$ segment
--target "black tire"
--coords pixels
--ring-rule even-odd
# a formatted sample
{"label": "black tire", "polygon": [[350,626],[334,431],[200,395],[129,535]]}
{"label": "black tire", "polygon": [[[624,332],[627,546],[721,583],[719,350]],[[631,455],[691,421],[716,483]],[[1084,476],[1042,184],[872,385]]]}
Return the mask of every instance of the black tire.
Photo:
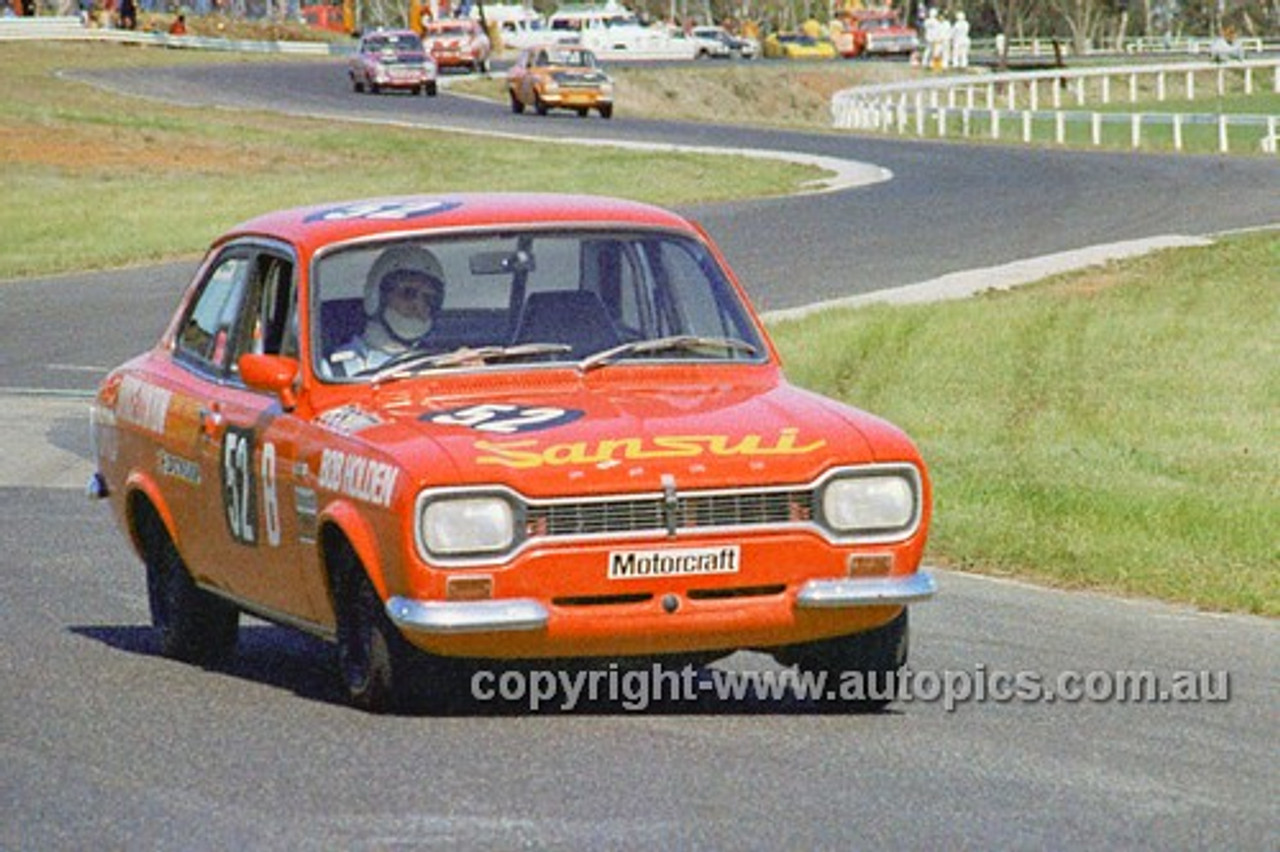
{"label": "black tire", "polygon": [[540,116],[545,116],[548,114],[549,108],[536,92],[534,96],[535,99],[534,106],[536,113]]}
{"label": "black tire", "polygon": [[351,79],[354,92],[357,93],[364,93],[365,87],[363,83],[357,80],[353,76]]}
{"label": "black tire", "polygon": [[413,87],[411,90],[411,94],[414,96],[418,96],[422,94],[422,87]]}
{"label": "black tire", "polygon": [[223,666],[234,657],[238,638],[239,612],[235,606],[197,586],[162,523],[149,509],[140,522],[143,537],[147,543],[146,570],[148,599],[153,627],[159,632],[161,652],[167,657],[206,667]]}
{"label": "black tire", "polygon": [[434,684],[428,665],[431,659],[411,646],[390,620],[383,603],[359,562],[349,550],[342,555],[335,582],[337,621],[337,663],[345,695],[352,706],[370,713],[397,713],[415,710],[431,696],[424,689]]}
{"label": "black tire", "polygon": [[510,104],[512,112],[515,114],[523,114],[525,110],[525,105],[517,96],[514,91],[509,91]]}
{"label": "black tire", "polygon": [[438,93],[438,84],[435,80],[427,82],[424,88],[426,96],[431,97],[436,97]]}
{"label": "black tire", "polygon": [[825,674],[828,691],[842,691],[848,673],[860,673],[862,688],[859,694],[849,694],[846,706],[852,712],[873,712],[881,710],[897,698],[897,673],[906,664],[909,647],[908,610],[904,608],[897,618],[880,627],[866,632],[780,649],[775,655],[780,662],[797,665],[801,670]]}
{"label": "black tire", "polygon": [[603,105],[598,108],[601,118],[606,119],[611,119],[613,114],[613,106],[610,104],[607,105]]}
{"label": "black tire", "polygon": [[584,107],[580,107],[575,109],[578,117],[582,118],[586,118],[589,112],[588,108]]}
{"label": "black tire", "polygon": [[381,88],[378,84],[371,82],[368,87],[371,94],[380,94]]}

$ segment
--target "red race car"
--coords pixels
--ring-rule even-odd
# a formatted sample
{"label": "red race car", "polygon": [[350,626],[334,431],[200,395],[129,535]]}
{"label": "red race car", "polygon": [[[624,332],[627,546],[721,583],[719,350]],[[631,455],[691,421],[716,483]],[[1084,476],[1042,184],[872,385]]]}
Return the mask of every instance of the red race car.
{"label": "red race car", "polygon": [[787,384],[774,348],[734,274],[702,228],[671,212],[638,203],[582,195],[462,195],[378,199],[281,211],[244,223],[214,242],[159,343],[106,377],[91,409],[96,465],[89,491],[106,499],[143,562],[152,617],[166,655],[207,665],[231,658],[242,611],[336,642],[343,686],[355,706],[382,712],[459,685],[447,676],[486,660],[668,659],[707,662],[738,649],[763,649],[786,663],[821,672],[892,673],[906,661],[908,604],[931,597],[935,581],[920,568],[930,516],[930,486],[925,466],[907,435],[881,419]]}
{"label": "red race car", "polygon": [[422,39],[426,48],[440,69],[465,68],[477,73],[488,72],[491,49],[490,40],[476,21],[469,19],[447,19],[423,22]]}
{"label": "red race car", "polygon": [[417,94],[424,92],[429,96],[436,96],[438,91],[437,67],[433,59],[429,57],[419,36],[410,30],[376,30],[362,36],[356,52],[348,59],[348,76],[355,92],[362,93],[366,91],[377,94],[385,90],[402,90]]}

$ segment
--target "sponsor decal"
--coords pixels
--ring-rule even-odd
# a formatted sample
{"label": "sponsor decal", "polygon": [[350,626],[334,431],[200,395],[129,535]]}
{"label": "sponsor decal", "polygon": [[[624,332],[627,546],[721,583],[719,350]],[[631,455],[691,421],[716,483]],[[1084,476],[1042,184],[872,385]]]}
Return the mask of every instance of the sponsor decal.
{"label": "sponsor decal", "polygon": [[298,487],[294,490],[295,506],[298,522],[298,535],[300,542],[313,543],[316,539],[318,528],[317,524],[318,504],[316,492],[312,488]]}
{"label": "sponsor decal", "polygon": [[507,434],[536,431],[559,427],[578,420],[584,413],[579,410],[568,410],[554,407],[491,403],[471,406],[423,416],[421,420],[442,425],[462,426],[484,432]]}
{"label": "sponsor decal", "polygon": [[315,418],[315,422],[329,430],[344,434],[354,434],[363,430],[383,423],[382,419],[374,413],[353,404],[331,409],[322,413]]}
{"label": "sponsor decal", "polygon": [[157,463],[159,471],[162,475],[180,480],[193,485],[200,485],[202,480],[201,471],[197,462],[170,453],[162,449],[157,452]]}
{"label": "sponsor decal", "polygon": [[379,506],[390,506],[399,472],[395,466],[359,455],[326,448],[322,454],[319,476],[319,487]]}
{"label": "sponsor decal", "polygon": [[167,415],[173,394],[167,390],[144,382],[132,375],[124,377],[121,382],[116,403],[116,415],[119,421],[135,425],[145,430],[158,434],[165,434]]}
{"label": "sponsor decal", "polygon": [[677,435],[607,439],[542,445],[535,439],[503,442],[483,440],[475,442],[477,464],[502,466],[517,469],[531,469],[547,466],[603,465],[627,461],[678,458],[694,458],[705,455],[725,457],[734,456],[774,456],[801,455],[817,451],[826,445],[826,440],[801,441],[797,428],[785,428],[773,439],[754,434],[737,436],[715,435]]}
{"label": "sponsor decal", "polygon": [[609,580],[645,579],[657,577],[690,576],[739,573],[740,565],[740,548],[735,545],[711,548],[651,550],[641,551],[616,551],[609,554],[608,572],[607,576]]}
{"label": "sponsor decal", "polygon": [[90,409],[90,417],[91,427],[90,431],[91,449],[93,455],[112,462],[116,461],[118,457],[117,417],[112,409],[95,402]]}
{"label": "sponsor decal", "polygon": [[310,214],[304,219],[306,223],[357,220],[379,220],[398,221],[422,218],[451,210],[461,206],[461,202],[426,201],[422,202],[379,202],[375,201],[330,208]]}

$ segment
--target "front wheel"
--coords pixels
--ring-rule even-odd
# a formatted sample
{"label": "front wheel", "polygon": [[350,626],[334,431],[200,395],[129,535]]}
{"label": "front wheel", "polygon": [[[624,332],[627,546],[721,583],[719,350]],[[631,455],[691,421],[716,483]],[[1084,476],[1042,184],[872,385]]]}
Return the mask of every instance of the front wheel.
{"label": "front wheel", "polygon": [[872,712],[881,710],[897,698],[898,672],[906,665],[909,645],[908,611],[904,608],[898,616],[888,623],[870,631],[779,649],[775,656],[783,664],[795,664],[803,672],[811,672],[826,679],[826,691],[839,693],[849,709],[856,712]]}
{"label": "front wheel", "polygon": [[536,113],[540,116],[547,116],[549,109],[546,103],[542,100],[541,96],[535,93],[535,101],[534,105]]}
{"label": "front wheel", "polygon": [[518,98],[514,91],[510,91],[509,94],[511,110],[514,114],[523,114],[525,109],[524,103]]}
{"label": "front wheel", "polygon": [[359,563],[351,557],[344,567],[337,606],[337,662],[347,699],[355,707],[373,713],[387,713],[406,709],[409,674],[414,651],[390,621],[382,602]]}
{"label": "front wheel", "polygon": [[424,88],[426,96],[431,97],[436,97],[438,93],[438,85],[436,81],[433,80],[426,83]]}
{"label": "front wheel", "polygon": [[601,118],[606,119],[611,119],[613,112],[613,107],[610,103],[606,105],[602,105],[598,108]]}

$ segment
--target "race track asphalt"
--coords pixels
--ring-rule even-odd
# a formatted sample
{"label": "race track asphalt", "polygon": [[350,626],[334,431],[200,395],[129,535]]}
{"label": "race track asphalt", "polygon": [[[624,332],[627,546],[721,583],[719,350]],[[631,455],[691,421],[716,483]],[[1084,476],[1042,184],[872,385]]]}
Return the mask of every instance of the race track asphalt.
{"label": "race track asphalt", "polygon": [[[323,644],[257,621],[245,622],[239,660],[225,671],[207,671],[162,659],[150,629],[141,569],[101,504],[87,502],[78,491],[90,469],[85,395],[107,368],[155,339],[194,262],[0,284],[0,501],[0,671],[0,849],[906,849],[1217,848],[1275,850],[1280,844],[1275,804],[1278,634],[1274,622],[943,572],[938,599],[912,609],[912,666],[928,684],[992,682],[999,673],[1029,673],[1052,683],[1065,674],[1150,673],[1166,685],[1178,671],[1225,675],[1227,700],[1195,703],[1054,700],[912,701],[883,714],[848,717],[828,702],[757,698],[653,701],[633,710],[610,700],[567,711],[465,699],[441,714],[377,719],[342,706]],[[800,151],[889,169],[894,179],[835,193],[686,209],[707,225],[763,309],[787,309],[930,281],[976,269],[995,281],[1031,259],[1130,241],[1183,239],[1280,222],[1276,161],[1043,152],[643,122],[620,113],[614,122],[540,121],[463,99],[354,99],[331,62],[271,70],[250,64],[160,78],[119,77],[110,83],[182,100],[558,135],[610,135],[656,142]],[[766,657],[740,653],[716,665],[720,671],[775,671]]]}

